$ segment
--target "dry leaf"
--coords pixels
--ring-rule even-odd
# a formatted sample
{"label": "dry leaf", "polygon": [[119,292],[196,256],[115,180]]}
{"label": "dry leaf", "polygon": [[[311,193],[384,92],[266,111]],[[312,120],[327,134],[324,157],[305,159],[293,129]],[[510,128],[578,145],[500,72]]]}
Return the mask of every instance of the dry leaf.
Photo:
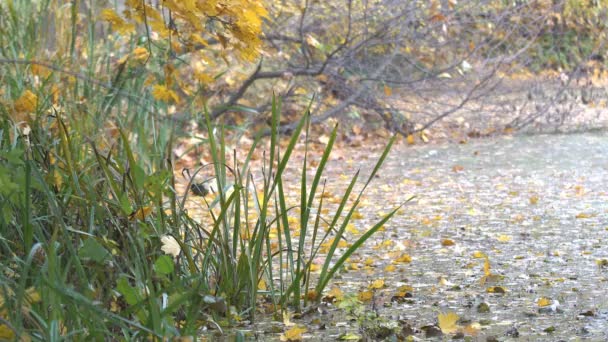
{"label": "dry leaf", "polygon": [[504,287],[500,286],[492,286],[487,288],[487,292],[490,293],[502,294],[506,293],[506,289]]}
{"label": "dry leaf", "polygon": [[415,139],[413,135],[411,134],[407,136],[406,140],[409,145],[411,145],[415,144]]}
{"label": "dry leaf", "polygon": [[455,165],[452,167],[452,171],[455,172],[459,172],[464,170],[464,167],[461,165]]}
{"label": "dry leaf", "polygon": [[302,339],[302,334],[306,332],[308,330],[304,327],[300,327],[296,326],[286,331],[285,332],[280,338],[281,341],[301,341]]}
{"label": "dry leaf", "polygon": [[511,241],[512,237],[508,235],[502,234],[501,235],[497,237],[498,241],[505,243]]}
{"label": "dry leaf", "polygon": [[537,304],[539,307],[543,307],[548,306],[552,304],[552,300],[548,298],[544,297],[542,297],[538,299]]}
{"label": "dry leaf", "polygon": [[452,312],[448,312],[446,313],[442,313],[438,315],[438,318],[439,326],[441,330],[444,334],[448,334],[457,332],[458,331],[458,327],[456,324],[457,320],[458,322],[459,317],[456,313]]}
{"label": "dry leaf", "polygon": [[136,211],[132,212],[129,216],[129,220],[133,220],[138,219],[143,221],[152,211],[152,207],[147,206],[141,208]]}
{"label": "dry leaf", "polygon": [[455,245],[455,242],[453,240],[449,239],[444,239],[442,240],[441,241],[441,245],[444,246],[451,246]]}
{"label": "dry leaf", "polygon": [[385,284],[385,283],[384,279],[378,279],[374,281],[368,286],[368,288],[373,289],[379,289],[384,288]]}

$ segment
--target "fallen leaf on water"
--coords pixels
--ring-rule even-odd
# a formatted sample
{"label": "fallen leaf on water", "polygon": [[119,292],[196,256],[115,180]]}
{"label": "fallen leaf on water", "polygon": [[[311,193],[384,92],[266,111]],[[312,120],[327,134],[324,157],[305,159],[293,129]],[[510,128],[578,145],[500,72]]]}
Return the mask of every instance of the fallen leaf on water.
{"label": "fallen leaf on water", "polygon": [[280,338],[281,341],[301,341],[302,339],[302,334],[306,332],[308,330],[305,328],[296,326],[286,331],[285,332]]}
{"label": "fallen leaf on water", "polygon": [[483,252],[479,251],[474,251],[472,255],[475,258],[486,258],[486,256]]}
{"label": "fallen leaf on water", "polygon": [[405,253],[404,253],[396,259],[393,261],[396,263],[409,263],[412,261],[412,257],[409,255]]}
{"label": "fallen leaf on water", "polygon": [[461,165],[455,165],[452,167],[452,171],[455,172],[459,172],[464,170],[464,167]]}
{"label": "fallen leaf on water", "polygon": [[441,241],[441,245],[444,246],[451,246],[455,245],[455,242],[453,240],[449,239],[444,239],[442,240]]}
{"label": "fallen leaf on water", "polygon": [[458,321],[459,317],[456,313],[452,312],[449,312],[445,313],[440,313],[438,316],[438,324],[441,330],[444,334],[454,333],[459,330],[458,329],[458,325],[457,327],[456,323]]}
{"label": "fallen leaf on water", "polygon": [[548,306],[552,304],[552,300],[548,298],[544,297],[542,297],[538,299],[537,304],[539,307],[543,307]]}
{"label": "fallen leaf on water", "polygon": [[536,205],[537,204],[539,199],[538,196],[531,196],[529,199],[529,203],[533,205]]}
{"label": "fallen leaf on water", "polygon": [[370,290],[371,289],[380,289],[384,287],[385,286],[385,282],[384,279],[378,279],[374,281],[369,285]]}
{"label": "fallen leaf on water", "polygon": [[506,289],[504,287],[500,286],[492,286],[487,288],[487,292],[490,293],[502,294],[506,293]]}
{"label": "fallen leaf on water", "polygon": [[586,213],[580,213],[576,215],[577,220],[578,219],[582,219],[589,218],[593,217],[593,215]]}
{"label": "fallen leaf on water", "polygon": [[358,299],[363,302],[369,302],[373,297],[373,292],[369,290],[365,290],[367,291],[362,291],[358,293]]}
{"label": "fallen leaf on water", "polygon": [[511,241],[512,237],[508,235],[502,234],[501,235],[497,237],[498,241],[505,243]]}

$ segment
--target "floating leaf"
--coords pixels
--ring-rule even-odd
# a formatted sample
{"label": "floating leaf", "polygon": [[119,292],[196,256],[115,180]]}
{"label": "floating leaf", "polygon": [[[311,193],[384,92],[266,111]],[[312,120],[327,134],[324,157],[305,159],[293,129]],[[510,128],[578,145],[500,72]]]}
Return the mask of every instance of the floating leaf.
{"label": "floating leaf", "polygon": [[409,263],[412,261],[412,257],[409,255],[405,253],[402,253],[398,258],[394,260],[394,262],[399,263]]}
{"label": "floating leaf", "polygon": [[296,326],[292,328],[291,328],[284,333],[280,338],[281,341],[301,341],[302,339],[302,334],[306,332],[308,330],[304,327],[300,327]]}
{"label": "floating leaf", "polygon": [[548,306],[552,304],[552,300],[551,299],[544,297],[542,297],[538,299],[537,304],[540,307],[544,307]]}
{"label": "floating leaf", "polygon": [[442,240],[441,241],[441,245],[444,246],[451,246],[455,245],[455,242],[453,240],[449,239],[444,239]]}
{"label": "floating leaf", "polygon": [[502,234],[496,239],[500,242],[501,242],[505,243],[508,242],[512,240],[512,237],[508,235]]}
{"label": "floating leaf", "polygon": [[373,292],[369,290],[365,290],[367,291],[362,291],[358,293],[358,299],[363,302],[367,302],[371,300],[373,297]]}
{"label": "floating leaf", "polygon": [[440,313],[438,316],[439,327],[444,334],[447,334],[454,333],[458,330],[458,326],[456,324],[459,318],[459,317],[456,313],[452,312],[449,312],[445,313]]}
{"label": "floating leaf", "polygon": [[506,293],[506,289],[504,287],[500,286],[492,286],[487,288],[487,292],[490,293],[502,294]]}
{"label": "floating leaf", "polygon": [[536,205],[537,204],[539,199],[538,196],[531,196],[529,199],[529,203],[533,205]]}
{"label": "floating leaf", "polygon": [[368,288],[373,289],[380,289],[385,287],[385,283],[384,279],[378,279],[374,281],[368,286]]}
{"label": "floating leaf", "polygon": [[479,251],[474,251],[476,252],[473,252],[472,256],[475,258],[486,258],[486,256],[483,252]]}

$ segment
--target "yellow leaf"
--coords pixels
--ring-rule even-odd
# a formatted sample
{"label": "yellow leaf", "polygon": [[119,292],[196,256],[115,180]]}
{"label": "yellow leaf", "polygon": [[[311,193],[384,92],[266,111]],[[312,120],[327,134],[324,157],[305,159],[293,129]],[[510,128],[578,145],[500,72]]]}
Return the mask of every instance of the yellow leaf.
{"label": "yellow leaf", "polygon": [[102,20],[109,22],[112,26],[112,28],[121,34],[125,35],[130,33],[135,30],[135,26],[132,24],[127,22],[117,14],[114,10],[110,9],[105,9],[101,11],[100,16]]}
{"label": "yellow leaf", "polygon": [[392,88],[387,85],[384,85],[384,94],[388,97],[390,97],[392,94]]}
{"label": "yellow leaf", "polygon": [[505,243],[511,241],[512,237],[508,235],[503,234],[497,237],[498,241]]}
{"label": "yellow leaf", "polygon": [[406,140],[409,145],[411,145],[415,144],[415,140],[414,135],[411,134],[407,136]]}
{"label": "yellow leaf", "polygon": [[490,269],[491,266],[490,265],[489,259],[486,255],[485,257],[484,268],[484,272],[485,276],[489,276],[491,274]]}
{"label": "yellow leaf", "polygon": [[552,300],[551,299],[544,297],[542,297],[538,299],[537,304],[540,307],[544,307],[548,306],[552,304]]}
{"label": "yellow leaf", "polygon": [[537,204],[539,199],[538,196],[531,196],[529,199],[530,204],[535,205]]}
{"label": "yellow leaf", "polygon": [[160,101],[167,102],[173,102],[177,103],[179,102],[179,98],[175,92],[167,88],[166,86],[157,84],[153,86],[152,94],[154,98]]}
{"label": "yellow leaf", "polygon": [[441,245],[444,246],[451,246],[455,245],[455,242],[453,240],[449,239],[444,239],[442,240],[441,241]]}
{"label": "yellow leaf", "polygon": [[14,107],[15,111],[20,112],[32,112],[36,110],[38,100],[35,94],[29,90],[25,90],[22,94],[14,103]]}
{"label": "yellow leaf", "polygon": [[265,281],[264,279],[260,279],[260,281],[258,283],[258,290],[262,290],[263,291],[267,290],[267,286]]}
{"label": "yellow leaf", "polygon": [[149,52],[146,48],[142,47],[138,47],[134,49],[132,53],[134,59],[138,61],[145,61],[149,56]]}
{"label": "yellow leaf", "polygon": [[373,297],[373,292],[369,290],[367,290],[365,291],[359,292],[358,297],[359,300],[363,302],[369,302]]}
{"label": "yellow leaf", "polygon": [[392,265],[387,265],[384,270],[387,272],[394,272],[396,270],[396,266]]}
{"label": "yellow leaf", "polygon": [[401,256],[394,260],[394,262],[399,263],[410,263],[412,260],[411,256],[405,253],[404,252]]}
{"label": "yellow leaf", "polygon": [[308,330],[304,327],[300,327],[296,326],[286,331],[285,332],[280,338],[281,341],[301,341],[302,339],[302,334],[306,332]]}
{"label": "yellow leaf", "polygon": [[344,294],[343,293],[339,287],[333,287],[329,292],[327,295],[328,297],[332,297],[339,301],[340,301],[344,298]]}
{"label": "yellow leaf", "polygon": [[466,335],[475,336],[478,334],[481,329],[481,324],[476,322],[475,322],[468,325],[463,328],[463,333]]}
{"label": "yellow leaf", "polygon": [[6,325],[4,324],[0,324],[0,340],[7,341],[11,341],[15,338],[15,334],[13,330]]}
{"label": "yellow leaf", "polygon": [[440,313],[438,316],[439,327],[444,334],[447,334],[454,333],[459,330],[458,329],[458,325],[457,327],[456,323],[458,321],[459,317],[456,313],[452,312],[449,312],[445,313]]}
{"label": "yellow leaf", "polygon": [[129,215],[129,220],[133,220],[138,219],[143,221],[152,211],[152,208],[148,206],[141,208],[136,211],[135,211]]}
{"label": "yellow leaf", "polygon": [[502,294],[506,293],[506,289],[504,287],[500,286],[491,286],[493,287],[488,287],[487,290],[488,293],[493,293]]}
{"label": "yellow leaf", "polygon": [[584,213],[580,213],[576,215],[576,218],[579,219],[591,218],[593,216],[590,214]]}
{"label": "yellow leaf", "polygon": [[473,252],[472,256],[475,258],[486,258],[486,256],[483,252],[479,251],[474,251],[476,252]]}
{"label": "yellow leaf", "polygon": [[385,286],[385,282],[384,279],[378,279],[374,281],[368,286],[368,288],[373,289],[380,289],[384,287]]}

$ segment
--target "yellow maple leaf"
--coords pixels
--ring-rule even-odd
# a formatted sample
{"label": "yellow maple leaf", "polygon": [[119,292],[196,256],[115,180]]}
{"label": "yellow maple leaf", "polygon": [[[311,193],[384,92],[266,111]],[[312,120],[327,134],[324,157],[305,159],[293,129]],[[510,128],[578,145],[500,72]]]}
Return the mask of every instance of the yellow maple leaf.
{"label": "yellow maple leaf", "polygon": [[544,307],[548,306],[552,304],[552,300],[551,299],[544,297],[542,297],[538,299],[537,304],[540,307]]}
{"label": "yellow maple leaf", "polygon": [[444,334],[446,334],[455,333],[459,328],[456,324],[459,318],[459,317],[456,313],[452,312],[448,312],[446,313],[440,313],[438,316],[439,327]]}
{"label": "yellow maple leaf", "polygon": [[304,327],[300,327],[296,326],[295,327],[288,329],[290,330],[285,331],[283,335],[281,335],[280,340],[283,341],[301,341],[302,339],[302,334],[306,332],[308,330]]}

